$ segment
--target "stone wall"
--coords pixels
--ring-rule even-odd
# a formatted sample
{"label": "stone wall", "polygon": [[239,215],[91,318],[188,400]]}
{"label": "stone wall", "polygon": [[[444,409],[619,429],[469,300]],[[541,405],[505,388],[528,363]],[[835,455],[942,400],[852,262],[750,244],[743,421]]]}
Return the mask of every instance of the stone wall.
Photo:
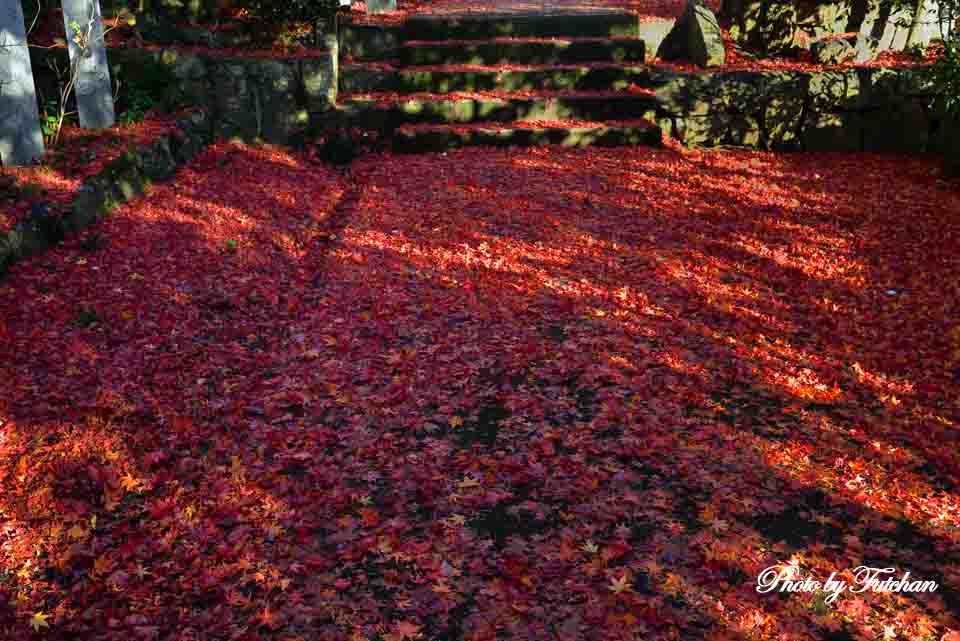
{"label": "stone wall", "polygon": [[248,141],[259,138],[268,142],[286,144],[294,141],[297,136],[321,120],[335,102],[337,85],[335,60],[329,54],[319,58],[284,59],[214,56],[182,53],[171,49],[159,51],[125,50],[111,53],[113,65],[135,67],[146,55],[151,62],[166,66],[182,85],[189,103],[206,106],[213,116],[215,133],[228,138],[237,138]]}
{"label": "stone wall", "polygon": [[[755,149],[925,153],[960,149],[960,133],[950,120],[930,107],[933,89],[925,84],[919,69],[860,68],[837,71],[811,72],[774,71],[680,72],[652,69],[641,84],[654,90],[659,100],[658,123],[665,132],[691,146],[737,145]],[[183,104],[201,106],[210,113],[215,134],[249,141],[257,138],[285,145],[296,141],[299,133],[324,124],[337,95],[336,65],[332,57],[281,60],[215,56],[165,50],[126,49],[110,51],[111,75],[133,81],[139,71],[156,79],[161,68],[171,76],[166,88]],[[355,59],[393,48],[397,43],[394,29],[350,29],[340,50]],[[35,71],[43,87],[44,56],[66,54],[33,49]]]}
{"label": "stone wall", "polygon": [[948,24],[939,24],[937,0],[923,0],[912,34],[908,26],[914,19],[912,11],[905,9],[892,11],[889,2],[882,0],[724,0],[720,14],[721,24],[728,28],[732,38],[746,48],[761,52],[782,55],[796,52],[797,48],[809,46],[811,41],[822,37],[854,32],[869,36],[874,50],[902,50],[909,45],[927,45],[950,29]]}
{"label": "stone wall", "polygon": [[341,55],[345,62],[356,62],[376,60],[387,60],[399,57],[399,51],[404,35],[402,27],[393,25],[359,25],[345,24],[340,27],[339,42]]}
{"label": "stone wall", "polygon": [[[260,139],[273,143],[288,144],[296,141],[302,133],[323,122],[336,99],[337,82],[335,54],[299,59],[254,58],[188,53],[171,49],[114,49],[109,52],[110,75],[119,80],[121,97],[125,86],[149,86],[155,99],[175,103],[179,106],[200,106],[211,114],[216,135],[248,141]],[[50,56],[59,57],[60,69],[65,63],[65,53],[54,50],[32,50],[34,71],[42,92],[50,95],[57,85],[48,63]]]}
{"label": "stone wall", "polygon": [[952,122],[929,106],[934,95],[918,69],[858,68],[840,71],[810,72],[727,72],[687,73],[653,70],[649,81],[660,101],[658,121],[665,132],[691,146],[736,145],[759,149],[825,151],[899,152],[903,153],[944,152],[953,147]]}

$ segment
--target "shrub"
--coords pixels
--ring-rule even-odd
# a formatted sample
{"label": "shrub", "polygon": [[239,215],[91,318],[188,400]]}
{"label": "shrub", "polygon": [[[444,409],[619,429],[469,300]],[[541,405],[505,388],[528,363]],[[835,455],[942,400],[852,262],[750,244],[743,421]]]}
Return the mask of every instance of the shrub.
{"label": "shrub", "polygon": [[326,33],[336,33],[336,18],[337,12],[340,7],[338,0],[288,0],[284,2],[277,2],[273,0],[240,0],[235,4],[239,8],[246,9],[251,15],[263,22],[277,26],[289,26],[295,23],[304,23],[309,24],[312,31],[312,40],[313,46],[319,46],[321,34]]}
{"label": "shrub", "polygon": [[335,14],[340,4],[337,0],[288,0],[284,2],[277,2],[273,0],[241,0],[237,5],[248,10],[252,14],[261,19],[275,24],[295,22],[305,22],[314,23],[326,19]]}
{"label": "shrub", "polygon": [[74,320],[74,324],[80,327],[88,328],[102,321],[96,311],[92,309],[82,308],[78,313]]}
{"label": "shrub", "polygon": [[151,108],[157,108],[163,112],[173,112],[189,104],[181,83],[168,65],[150,58],[137,58],[114,65],[112,72],[118,88],[117,107],[124,122],[138,122]]}
{"label": "shrub", "polygon": [[48,99],[43,101],[40,112],[41,128],[45,145],[51,145],[59,129],[59,105],[57,100],[53,99]]}
{"label": "shrub", "polygon": [[124,107],[119,116],[118,121],[123,124],[131,124],[143,121],[146,115],[155,105],[154,101],[149,92],[139,87],[135,86],[128,89],[126,93],[120,97]]}
{"label": "shrub", "polygon": [[955,38],[949,38],[944,43],[942,53],[928,70],[929,76],[933,84],[937,89],[946,112],[956,118],[960,118],[960,42]]}

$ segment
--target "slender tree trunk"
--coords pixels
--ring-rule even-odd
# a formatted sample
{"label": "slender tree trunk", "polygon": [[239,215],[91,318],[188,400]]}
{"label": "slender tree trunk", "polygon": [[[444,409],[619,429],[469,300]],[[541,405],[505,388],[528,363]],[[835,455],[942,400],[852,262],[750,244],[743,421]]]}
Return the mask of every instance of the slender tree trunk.
{"label": "slender tree trunk", "polygon": [[847,32],[859,32],[867,16],[869,7],[867,0],[853,0],[851,3],[851,10],[846,29]]}
{"label": "slender tree trunk", "polygon": [[925,0],[913,0],[913,5],[912,14],[906,40],[906,45],[914,44],[920,21],[924,13]]}

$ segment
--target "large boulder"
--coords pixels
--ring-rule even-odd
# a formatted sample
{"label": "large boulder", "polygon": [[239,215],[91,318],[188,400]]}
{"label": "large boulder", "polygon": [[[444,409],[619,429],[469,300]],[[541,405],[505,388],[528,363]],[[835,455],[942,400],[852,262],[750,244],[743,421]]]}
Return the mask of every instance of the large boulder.
{"label": "large boulder", "polygon": [[811,55],[814,62],[825,65],[835,65],[847,63],[853,61],[856,55],[856,50],[846,39],[840,38],[830,38],[814,42],[811,47]]}
{"label": "large boulder", "polygon": [[256,89],[247,73],[246,59],[223,58],[210,65],[211,84],[217,134],[227,138],[239,137],[246,140],[254,138],[259,132],[253,96]]}
{"label": "large boulder", "polygon": [[723,39],[716,15],[699,0],[689,0],[683,15],[679,18],[658,49],[657,56],[664,60],[688,60],[702,67],[721,66],[725,60],[725,51]]}
{"label": "large boulder", "polygon": [[637,24],[637,36],[646,43],[646,56],[648,59],[657,53],[662,43],[673,29],[677,19],[658,19],[654,20],[645,20]]}
{"label": "large boulder", "polygon": [[297,95],[302,89],[298,84],[299,63],[295,60],[250,59],[247,66],[253,108],[257,124],[257,136],[269,142],[286,144],[293,133],[307,125],[308,116],[298,103]]}
{"label": "large boulder", "polygon": [[179,52],[175,49],[165,49],[160,55],[160,62],[177,81],[170,84],[170,90],[175,91],[174,98],[188,104],[206,104],[209,99],[209,90],[206,63],[203,56],[195,54]]}
{"label": "large boulder", "polygon": [[812,43],[810,51],[814,62],[825,65],[835,65],[851,62],[862,63],[872,60],[878,51],[879,42],[871,36],[862,33],[843,38],[827,37]]}

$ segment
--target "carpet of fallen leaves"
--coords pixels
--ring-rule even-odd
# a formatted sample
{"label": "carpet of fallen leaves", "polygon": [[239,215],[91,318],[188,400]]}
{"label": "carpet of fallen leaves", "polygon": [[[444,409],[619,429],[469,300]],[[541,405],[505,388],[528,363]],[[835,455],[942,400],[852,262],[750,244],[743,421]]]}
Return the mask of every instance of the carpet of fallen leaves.
{"label": "carpet of fallen leaves", "polygon": [[[217,144],[147,195],[122,207],[83,237],[15,267],[0,287],[0,633],[5,640],[372,640],[867,639],[956,640],[960,634],[960,474],[957,426],[960,395],[960,193],[937,180],[937,161],[927,158],[634,149],[463,150],[430,156],[364,156],[343,174],[315,163],[308,154]],[[821,580],[866,564],[940,584],[933,594],[844,593],[831,605],[819,593],[757,594],[757,573],[776,563]]]}
{"label": "carpet of fallen leaves", "polygon": [[56,147],[48,147],[42,162],[34,166],[20,167],[0,167],[0,233],[6,231],[29,213],[31,204],[43,201],[55,207],[67,205],[75,196],[83,180],[102,172],[106,166],[132,148],[149,144],[176,129],[176,119],[185,112],[174,114],[150,113],[146,119],[138,123],[120,124],[103,130],[85,130],[74,124],[65,124]]}

